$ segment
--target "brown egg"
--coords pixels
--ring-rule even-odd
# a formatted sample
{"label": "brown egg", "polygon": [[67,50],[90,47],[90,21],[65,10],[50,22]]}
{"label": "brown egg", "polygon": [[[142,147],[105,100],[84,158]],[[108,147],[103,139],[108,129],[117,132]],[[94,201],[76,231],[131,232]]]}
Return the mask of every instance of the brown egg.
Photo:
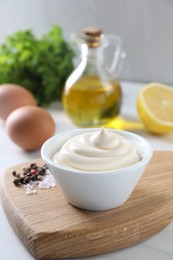
{"label": "brown egg", "polygon": [[17,108],[20,107],[28,105],[36,105],[36,101],[32,93],[25,88],[21,86],[14,84],[4,84],[0,85],[0,118],[4,120],[6,120],[6,119],[11,112]]}
{"label": "brown egg", "polygon": [[43,143],[50,137],[54,134],[55,128],[55,124],[53,119],[49,113],[45,110],[42,108],[34,106],[25,106],[16,109],[9,115],[6,121],[5,127],[9,136],[13,141],[15,143],[19,146],[25,150],[34,150],[40,148]]}

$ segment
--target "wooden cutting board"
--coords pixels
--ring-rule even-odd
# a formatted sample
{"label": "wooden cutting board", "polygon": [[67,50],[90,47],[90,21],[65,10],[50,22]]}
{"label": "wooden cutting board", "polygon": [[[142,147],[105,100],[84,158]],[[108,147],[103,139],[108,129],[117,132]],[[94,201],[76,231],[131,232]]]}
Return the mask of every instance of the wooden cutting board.
{"label": "wooden cutting board", "polygon": [[[25,195],[25,190],[14,186],[13,181],[14,178],[11,173],[14,170],[21,173],[24,166],[29,166],[31,162],[26,163],[12,167],[5,172],[1,189],[1,197],[4,210],[9,221],[18,236],[34,257],[38,259],[49,259],[87,256],[100,254],[112,251],[138,243],[146,239],[166,226],[173,218],[173,152],[163,152],[155,152],[149,165],[130,198],[125,204],[115,209],[106,211],[96,212],[81,210],[72,206],[65,201],[63,195],[58,187],[47,190],[43,190],[37,189],[38,193],[30,196]],[[33,161],[42,165],[41,159]]]}

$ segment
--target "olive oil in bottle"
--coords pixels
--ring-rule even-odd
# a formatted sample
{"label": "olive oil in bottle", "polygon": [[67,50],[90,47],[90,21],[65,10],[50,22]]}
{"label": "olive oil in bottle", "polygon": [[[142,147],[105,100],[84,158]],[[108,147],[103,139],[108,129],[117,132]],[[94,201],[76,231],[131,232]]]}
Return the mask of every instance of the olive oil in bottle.
{"label": "olive oil in bottle", "polygon": [[63,104],[66,111],[72,120],[75,124],[84,127],[90,127],[94,126],[103,125],[107,123],[118,115],[120,111],[122,94],[121,96],[121,88],[119,82],[116,80],[110,80],[102,79],[96,76],[83,76],[73,85],[72,85],[70,89],[65,89],[63,96]]}

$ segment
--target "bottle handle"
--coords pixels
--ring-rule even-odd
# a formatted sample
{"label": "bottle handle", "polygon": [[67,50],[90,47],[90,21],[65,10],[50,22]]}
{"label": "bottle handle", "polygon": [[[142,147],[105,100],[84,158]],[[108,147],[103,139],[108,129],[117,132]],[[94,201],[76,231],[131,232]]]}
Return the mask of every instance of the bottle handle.
{"label": "bottle handle", "polygon": [[113,59],[111,64],[108,68],[109,72],[111,73],[115,72],[117,75],[120,72],[123,66],[125,57],[126,57],[126,53],[124,45],[122,39],[117,35],[106,35],[106,39],[107,43],[105,46],[105,47],[109,47],[110,43],[111,44],[115,46],[115,50],[113,55]]}

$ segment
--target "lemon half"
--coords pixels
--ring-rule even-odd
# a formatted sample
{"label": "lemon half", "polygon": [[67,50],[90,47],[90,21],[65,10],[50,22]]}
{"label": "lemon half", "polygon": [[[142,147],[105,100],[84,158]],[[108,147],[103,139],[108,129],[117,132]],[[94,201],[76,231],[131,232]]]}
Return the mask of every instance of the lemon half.
{"label": "lemon half", "polygon": [[146,128],[148,130],[152,133],[157,134],[165,134],[170,132],[173,131],[173,88],[169,86],[158,83],[151,83],[142,87],[142,88],[139,92],[137,99],[137,108],[138,114],[142,122]]}

